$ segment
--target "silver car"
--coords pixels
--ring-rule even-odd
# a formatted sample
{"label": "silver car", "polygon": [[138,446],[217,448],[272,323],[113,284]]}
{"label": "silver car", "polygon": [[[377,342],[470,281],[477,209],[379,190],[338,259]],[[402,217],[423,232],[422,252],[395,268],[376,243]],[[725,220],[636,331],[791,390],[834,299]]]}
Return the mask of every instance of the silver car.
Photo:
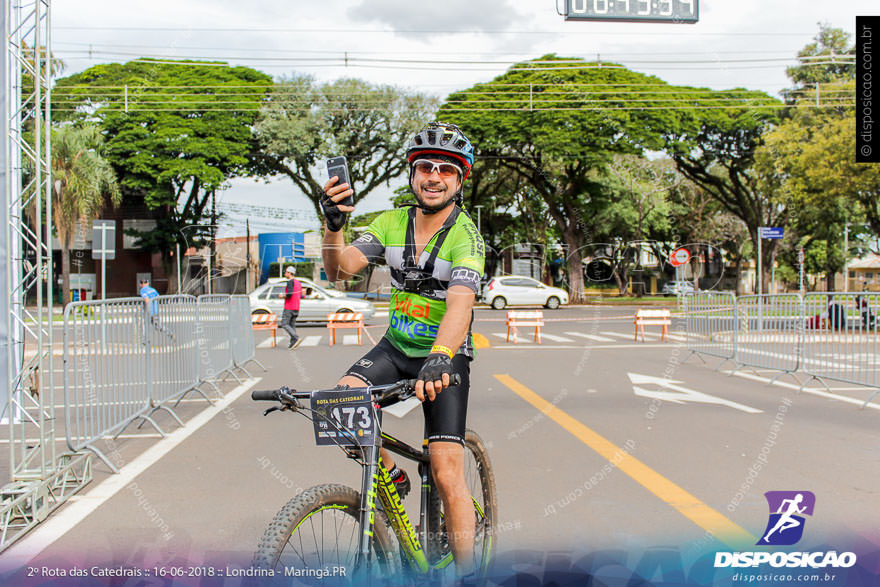
{"label": "silver car", "polygon": [[[302,278],[296,278],[301,282],[303,290],[297,322],[317,322],[326,321],[327,313],[354,312],[363,314],[366,321],[375,315],[375,307],[371,302],[346,296],[337,291],[324,289],[310,280]],[[251,310],[252,314],[267,313],[274,313],[280,317],[283,311],[284,301],[284,296],[287,280],[282,278],[273,278],[249,294]]]}

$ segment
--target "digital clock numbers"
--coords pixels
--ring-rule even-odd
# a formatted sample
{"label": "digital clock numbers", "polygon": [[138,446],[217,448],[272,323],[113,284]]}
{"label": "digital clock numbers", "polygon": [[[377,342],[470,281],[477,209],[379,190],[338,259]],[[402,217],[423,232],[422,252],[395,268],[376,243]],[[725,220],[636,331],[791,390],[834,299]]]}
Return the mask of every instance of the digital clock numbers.
{"label": "digital clock numbers", "polygon": [[692,24],[698,22],[698,0],[565,0],[565,20],[605,20],[672,23],[688,23]]}

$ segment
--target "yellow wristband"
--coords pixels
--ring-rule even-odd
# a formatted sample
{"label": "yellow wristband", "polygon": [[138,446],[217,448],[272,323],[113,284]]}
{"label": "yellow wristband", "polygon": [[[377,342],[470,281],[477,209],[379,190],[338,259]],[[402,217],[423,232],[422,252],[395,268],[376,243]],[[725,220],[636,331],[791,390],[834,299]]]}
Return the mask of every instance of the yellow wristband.
{"label": "yellow wristband", "polygon": [[448,347],[442,345],[438,345],[434,344],[431,349],[431,353],[442,353],[447,355],[452,359],[455,353]]}

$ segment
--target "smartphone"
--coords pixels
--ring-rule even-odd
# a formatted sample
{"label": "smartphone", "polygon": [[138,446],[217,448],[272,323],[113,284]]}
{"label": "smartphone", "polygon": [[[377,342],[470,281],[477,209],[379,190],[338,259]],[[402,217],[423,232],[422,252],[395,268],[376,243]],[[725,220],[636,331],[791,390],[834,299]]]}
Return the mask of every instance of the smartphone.
{"label": "smartphone", "polygon": [[[335,185],[339,185],[347,182],[353,191],[353,186],[351,181],[346,158],[342,156],[327,159],[327,165],[328,179],[337,176],[339,179]],[[354,206],[354,199],[353,194],[339,202],[339,204],[350,206]]]}

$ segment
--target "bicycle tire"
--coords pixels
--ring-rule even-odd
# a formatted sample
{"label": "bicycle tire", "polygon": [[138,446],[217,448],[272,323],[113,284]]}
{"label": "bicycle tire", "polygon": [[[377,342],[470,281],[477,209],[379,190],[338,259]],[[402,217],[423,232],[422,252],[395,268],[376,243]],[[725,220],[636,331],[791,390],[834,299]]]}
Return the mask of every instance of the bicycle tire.
{"label": "bicycle tire", "polygon": [[[298,569],[331,569],[335,566],[345,568],[345,578],[354,579],[354,564],[357,554],[360,501],[360,493],[349,487],[338,484],[325,484],[307,489],[292,499],[274,516],[259,543],[253,559],[253,566],[258,568],[282,570],[286,567],[294,567]],[[371,575],[378,577],[393,577],[399,571],[392,540],[388,534],[386,517],[378,510],[373,530]],[[340,550],[340,538],[343,538],[345,548]],[[325,524],[325,512],[332,522]],[[320,527],[320,532],[316,528],[316,522]],[[335,537],[337,542],[329,542]]]}
{"label": "bicycle tire", "polygon": [[[465,479],[475,503],[475,518],[474,563],[478,579],[482,580],[486,577],[496,545],[497,511],[497,499],[494,475],[485,445],[479,435],[472,430],[468,429],[465,436]],[[430,533],[428,539],[429,560],[435,565],[450,553],[441,500],[438,494],[435,490],[430,497],[428,511]]]}

